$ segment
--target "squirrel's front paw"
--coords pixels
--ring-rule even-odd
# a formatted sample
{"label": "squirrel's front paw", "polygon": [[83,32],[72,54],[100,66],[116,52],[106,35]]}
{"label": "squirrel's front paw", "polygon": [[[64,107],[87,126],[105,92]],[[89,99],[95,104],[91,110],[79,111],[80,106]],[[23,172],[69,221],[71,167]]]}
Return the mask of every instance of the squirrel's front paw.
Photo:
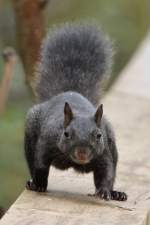
{"label": "squirrel's front paw", "polygon": [[108,201],[111,199],[111,194],[108,188],[106,187],[102,187],[97,190],[96,191],[94,196],[95,196]]}
{"label": "squirrel's front paw", "polygon": [[126,201],[128,197],[126,193],[125,192],[121,192],[112,190],[111,193],[111,198],[112,200],[121,201]]}
{"label": "squirrel's front paw", "polygon": [[35,183],[31,180],[30,180],[26,182],[26,188],[29,190],[40,192],[45,192],[47,187],[47,185],[39,185],[33,184]]}

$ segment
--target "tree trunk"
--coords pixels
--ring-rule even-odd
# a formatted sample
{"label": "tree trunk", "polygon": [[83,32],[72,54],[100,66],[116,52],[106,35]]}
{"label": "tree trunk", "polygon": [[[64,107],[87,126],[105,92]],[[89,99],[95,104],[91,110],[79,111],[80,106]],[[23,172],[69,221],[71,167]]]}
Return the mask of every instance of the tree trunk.
{"label": "tree trunk", "polygon": [[[34,68],[35,70],[35,65],[38,60],[40,47],[42,38],[44,33],[44,21],[42,9],[43,9],[43,5],[41,4],[41,0],[13,0],[14,9],[15,9],[18,38],[19,46],[19,52],[22,60],[26,75],[26,79],[27,83],[35,95],[34,89],[35,73]],[[46,0],[44,1],[47,2]]]}

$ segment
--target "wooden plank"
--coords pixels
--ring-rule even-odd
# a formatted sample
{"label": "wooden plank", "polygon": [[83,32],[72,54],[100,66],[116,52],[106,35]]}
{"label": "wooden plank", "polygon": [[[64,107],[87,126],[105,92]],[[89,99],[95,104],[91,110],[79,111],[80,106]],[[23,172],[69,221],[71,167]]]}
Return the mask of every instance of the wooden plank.
{"label": "wooden plank", "polygon": [[149,37],[139,50],[132,61],[124,71],[118,81],[104,100],[104,111],[112,123],[115,129],[118,142],[118,146],[120,154],[116,184],[116,188],[127,192],[129,196],[128,202],[117,202],[113,201],[107,202],[87,196],[88,193],[94,193],[94,187],[92,174],[82,175],[78,174],[72,170],[62,172],[53,168],[50,172],[48,193],[41,194],[28,191],[24,191],[18,199],[12,206],[0,222],[0,225],[39,225],[43,224],[48,225],[77,225],[106,225],[150,225],[150,174],[149,176],[150,168],[149,158],[150,156],[150,140],[149,136],[150,130],[150,86],[147,85],[149,81],[150,68],[147,64],[147,60],[150,59],[150,39]]}
{"label": "wooden plank", "polygon": [[115,86],[115,89],[124,93],[131,94],[137,97],[143,96],[145,98],[150,98],[150,70],[149,66],[150,48],[150,33],[145,40],[143,42],[140,47],[131,60],[128,65],[122,72],[122,73],[118,81]]}

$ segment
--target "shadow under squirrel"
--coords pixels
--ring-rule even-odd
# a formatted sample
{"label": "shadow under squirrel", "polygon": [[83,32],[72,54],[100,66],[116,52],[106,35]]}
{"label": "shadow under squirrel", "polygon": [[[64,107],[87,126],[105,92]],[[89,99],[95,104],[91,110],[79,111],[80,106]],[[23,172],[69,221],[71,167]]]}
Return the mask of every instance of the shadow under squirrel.
{"label": "shadow under squirrel", "polygon": [[100,94],[104,81],[107,77],[110,71],[112,59],[112,46],[109,40],[95,25],[87,24],[81,24],[67,23],[57,28],[54,28],[43,42],[41,53],[40,61],[37,66],[37,78],[36,87],[39,103],[31,108],[28,112],[25,131],[25,154],[32,179],[28,181],[26,187],[31,190],[42,192],[46,191],[48,180],[49,169],[52,165],[59,169],[64,170],[72,167],[76,170],[82,173],[87,173],[92,171],[94,176],[94,182],[96,191],[94,195],[106,200],[110,199],[123,201],[127,199],[127,195],[123,192],[114,191],[113,188],[116,172],[116,168],[118,156],[114,134],[111,126],[103,114],[103,106],[96,107],[100,99]]}

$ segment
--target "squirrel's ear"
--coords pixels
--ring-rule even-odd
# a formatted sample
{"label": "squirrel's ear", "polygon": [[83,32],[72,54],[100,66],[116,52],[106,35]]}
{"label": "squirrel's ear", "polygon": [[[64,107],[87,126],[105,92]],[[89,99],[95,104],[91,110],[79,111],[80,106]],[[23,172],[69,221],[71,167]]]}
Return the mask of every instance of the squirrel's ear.
{"label": "squirrel's ear", "polygon": [[101,120],[103,113],[103,105],[101,104],[98,108],[94,116],[94,117],[97,127],[100,127]]}
{"label": "squirrel's ear", "polygon": [[70,123],[73,118],[73,113],[71,108],[69,104],[69,103],[66,102],[64,108],[64,127],[66,128]]}

